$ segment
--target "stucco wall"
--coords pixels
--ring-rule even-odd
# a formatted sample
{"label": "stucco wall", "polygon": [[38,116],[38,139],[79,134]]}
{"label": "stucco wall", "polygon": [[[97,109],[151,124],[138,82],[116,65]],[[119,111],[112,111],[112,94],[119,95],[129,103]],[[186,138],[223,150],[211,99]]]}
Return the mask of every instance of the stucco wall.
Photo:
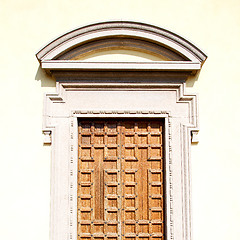
{"label": "stucco wall", "polygon": [[179,1],[139,0],[131,1],[127,0],[117,1],[103,0],[83,1],[58,1],[54,0],[46,1],[25,0],[19,1],[2,0],[0,5],[1,35],[0,68],[1,90],[1,136],[0,140],[1,156],[0,179],[1,184],[0,225],[0,238],[24,240],[30,239],[41,240],[49,239],[50,167],[50,146],[43,146],[41,129],[42,119],[43,93],[54,91],[55,82],[40,70],[35,54],[39,48],[54,38],[71,29],[94,22],[113,20],[132,20],[150,23],[174,31],[192,41],[208,54],[208,58],[199,76],[192,79],[187,84],[189,92],[198,92],[200,97],[200,144],[192,146],[193,233],[194,240],[211,239],[240,239],[240,196],[238,184],[240,180],[239,172],[240,166],[239,136],[240,132],[238,125],[240,116],[240,103],[239,99],[240,83],[238,74],[239,62],[238,58],[240,37],[240,2],[231,0],[227,1],[200,0]]}

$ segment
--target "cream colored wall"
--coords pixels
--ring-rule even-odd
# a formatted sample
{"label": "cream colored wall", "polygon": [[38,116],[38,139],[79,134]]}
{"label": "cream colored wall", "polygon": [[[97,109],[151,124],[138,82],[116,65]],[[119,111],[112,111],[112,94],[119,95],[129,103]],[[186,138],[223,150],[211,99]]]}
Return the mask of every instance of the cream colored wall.
{"label": "cream colored wall", "polygon": [[199,92],[200,98],[200,143],[192,147],[193,230],[194,240],[210,239],[229,240],[240,239],[240,197],[239,186],[240,152],[239,135],[240,103],[239,99],[240,85],[238,70],[239,66],[240,18],[240,1],[206,0],[171,0],[167,1],[155,0],[127,0],[117,1],[109,0],[93,1],[74,0],[70,1],[56,0],[41,1],[31,0],[1,0],[0,6],[1,42],[0,60],[1,100],[1,128],[0,147],[1,155],[0,178],[1,189],[0,220],[0,239],[37,240],[49,239],[50,165],[50,146],[43,146],[41,133],[43,92],[54,91],[55,82],[38,69],[39,65],[35,57],[37,50],[52,39],[71,29],[94,22],[109,20],[131,20],[145,22],[160,26],[171,30],[189,39],[195,43],[208,54],[208,58],[197,80],[193,79],[188,82],[189,91]]}

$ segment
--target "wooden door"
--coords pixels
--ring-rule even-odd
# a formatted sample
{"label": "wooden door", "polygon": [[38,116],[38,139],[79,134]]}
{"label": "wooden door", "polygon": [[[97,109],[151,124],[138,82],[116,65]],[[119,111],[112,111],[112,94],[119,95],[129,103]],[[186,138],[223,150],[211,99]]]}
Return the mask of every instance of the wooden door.
{"label": "wooden door", "polygon": [[96,119],[87,119],[79,121],[79,151],[78,174],[78,240],[121,240],[119,239],[134,240],[140,239],[143,240],[164,240],[164,201],[163,176],[164,172],[163,165],[163,121],[150,119],[139,120],[135,119],[127,119],[123,120],[113,119],[102,120]]}

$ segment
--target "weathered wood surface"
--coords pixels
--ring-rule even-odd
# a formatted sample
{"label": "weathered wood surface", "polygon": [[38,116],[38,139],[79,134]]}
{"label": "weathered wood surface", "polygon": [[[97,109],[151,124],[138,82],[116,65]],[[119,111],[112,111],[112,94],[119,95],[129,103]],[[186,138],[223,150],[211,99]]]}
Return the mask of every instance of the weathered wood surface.
{"label": "weathered wood surface", "polygon": [[78,176],[78,240],[108,239],[113,240],[121,239],[134,240],[139,238],[142,240],[164,240],[164,217],[163,162],[163,122],[159,120],[145,119],[147,120],[120,120],[113,119],[103,120],[89,119],[79,122],[79,153]]}

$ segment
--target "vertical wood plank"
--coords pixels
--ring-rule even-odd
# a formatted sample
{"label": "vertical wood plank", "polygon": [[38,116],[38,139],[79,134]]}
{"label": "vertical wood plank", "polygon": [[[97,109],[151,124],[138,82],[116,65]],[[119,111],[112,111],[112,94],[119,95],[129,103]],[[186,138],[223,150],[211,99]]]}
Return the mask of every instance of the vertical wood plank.
{"label": "vertical wood plank", "polygon": [[78,126],[79,135],[78,139],[79,143],[78,178],[78,240],[98,239],[105,240],[130,239],[134,240],[141,239],[141,240],[164,239],[164,199],[163,176],[164,172],[163,165],[163,124],[161,121],[149,119],[139,120],[123,120],[120,122],[114,119],[106,120],[90,120],[80,121]]}

